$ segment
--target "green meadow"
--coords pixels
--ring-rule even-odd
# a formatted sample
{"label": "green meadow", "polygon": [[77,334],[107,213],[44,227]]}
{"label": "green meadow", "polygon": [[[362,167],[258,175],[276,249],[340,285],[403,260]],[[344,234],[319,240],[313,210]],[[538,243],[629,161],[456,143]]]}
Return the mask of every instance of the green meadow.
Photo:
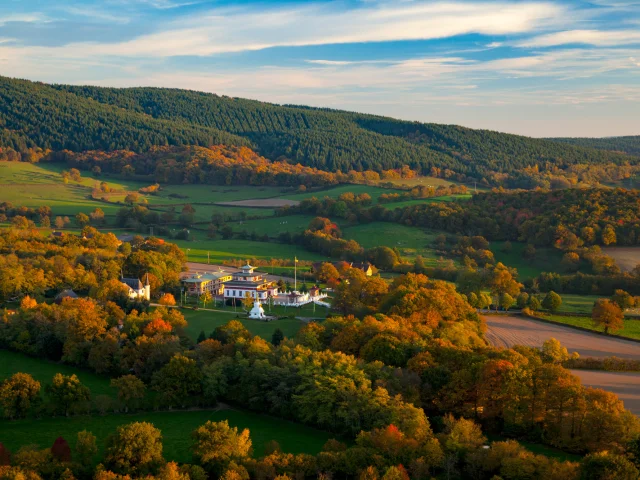
{"label": "green meadow", "polygon": [[526,246],[524,242],[511,242],[512,246],[511,250],[508,252],[503,251],[505,242],[490,242],[490,248],[497,262],[501,262],[506,265],[517,269],[520,281],[536,277],[545,272],[552,272],[558,270],[563,254],[559,250],[552,248],[536,248],[536,255],[534,259],[528,260],[523,258],[522,253]]}
{"label": "green meadow", "polygon": [[109,385],[110,381],[108,378],[83,370],[67,365],[61,364],[27,356],[20,353],[4,350],[0,350],[0,381],[18,372],[29,373],[44,386],[45,385],[51,383],[53,377],[57,372],[68,376],[73,374],[77,375],[81,382],[91,390],[92,396],[101,395],[113,395],[114,391]]}
{"label": "green meadow", "polygon": [[284,420],[243,410],[223,409],[213,410],[157,412],[130,414],[113,414],[102,416],[55,417],[32,420],[3,421],[2,430],[2,443],[12,452],[25,445],[37,445],[41,448],[49,448],[57,437],[61,436],[65,438],[73,449],[79,431],[87,430],[96,435],[99,448],[99,455],[103,453],[106,439],[118,426],[133,422],[149,422],[162,431],[164,457],[170,461],[191,462],[191,432],[208,421],[218,421],[227,420],[230,425],[240,429],[249,428],[255,457],[263,456],[265,444],[272,440],[276,440],[285,452],[317,454],[327,440],[334,437],[329,433]]}
{"label": "green meadow", "polygon": [[[550,315],[545,315],[544,318],[555,322],[567,325],[577,326],[595,331],[602,332],[603,328],[594,326],[591,317],[583,316],[568,316],[560,314],[554,314]],[[621,329],[611,333],[616,336],[630,338],[640,340],[640,320],[628,318],[624,320],[624,327]]]}

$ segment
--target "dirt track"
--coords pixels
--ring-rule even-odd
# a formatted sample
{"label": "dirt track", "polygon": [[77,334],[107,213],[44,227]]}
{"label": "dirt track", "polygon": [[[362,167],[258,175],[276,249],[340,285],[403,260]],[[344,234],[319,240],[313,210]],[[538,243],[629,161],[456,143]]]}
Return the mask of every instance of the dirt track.
{"label": "dirt track", "polygon": [[615,356],[621,358],[640,359],[640,343],[615,338],[611,338],[558,325],[550,324],[516,316],[485,316],[488,327],[486,335],[487,340],[495,346],[510,347],[517,345],[523,345],[537,347],[541,347],[544,341],[552,337],[558,340],[572,352],[577,351],[581,356],[600,358]]}
{"label": "dirt track", "polygon": [[[510,347],[517,345],[525,345],[535,347],[541,347],[544,341],[552,337],[560,341],[570,352],[577,351],[584,357],[594,357],[599,358],[613,356],[623,358],[640,359],[640,343],[633,342],[615,338],[610,338],[558,325],[554,325],[525,318],[513,316],[485,316],[488,327],[486,335],[487,340],[495,346]],[[617,394],[624,403],[626,408],[640,416],[640,373],[634,372],[615,372],[576,370],[571,372],[580,377],[584,385],[603,389]]]}

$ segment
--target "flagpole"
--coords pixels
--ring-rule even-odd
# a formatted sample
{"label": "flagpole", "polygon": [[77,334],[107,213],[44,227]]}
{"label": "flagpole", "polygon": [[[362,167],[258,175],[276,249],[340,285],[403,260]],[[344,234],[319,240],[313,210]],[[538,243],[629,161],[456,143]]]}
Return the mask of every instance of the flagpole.
{"label": "flagpole", "polygon": [[294,257],[294,291],[297,292],[297,261],[298,263],[297,257]]}

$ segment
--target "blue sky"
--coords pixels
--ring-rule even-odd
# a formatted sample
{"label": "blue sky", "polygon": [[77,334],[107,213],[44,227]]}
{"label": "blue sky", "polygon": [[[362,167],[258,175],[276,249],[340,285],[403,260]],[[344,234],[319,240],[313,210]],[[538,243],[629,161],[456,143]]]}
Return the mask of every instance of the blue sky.
{"label": "blue sky", "polygon": [[491,129],[535,136],[602,136],[640,134],[640,0],[548,1],[495,1],[347,0],[343,1],[119,0],[88,1],[70,0],[3,0],[0,4],[0,74],[49,82],[114,86],[161,86],[192,89],[279,103],[291,103],[338,108],[393,116],[399,118]]}

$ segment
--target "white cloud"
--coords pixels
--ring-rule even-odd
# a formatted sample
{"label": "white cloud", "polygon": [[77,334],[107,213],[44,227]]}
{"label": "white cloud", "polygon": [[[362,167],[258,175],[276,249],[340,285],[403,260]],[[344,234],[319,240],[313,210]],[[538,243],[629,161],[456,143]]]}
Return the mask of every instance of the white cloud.
{"label": "white cloud", "polygon": [[613,30],[609,31],[601,30],[571,30],[542,35],[527,39],[517,43],[516,45],[522,47],[547,47],[568,44],[584,44],[598,46],[610,46],[621,45],[640,44],[640,30]]}
{"label": "white cloud", "polygon": [[34,13],[14,14],[2,15],[0,18],[0,26],[13,22],[34,23],[47,21],[47,17],[40,13],[36,12]]}
{"label": "white cloud", "polygon": [[472,33],[495,35],[516,34],[530,32],[560,17],[564,12],[564,8],[550,3],[540,2],[518,3],[468,3],[456,1],[447,3],[432,3],[416,2],[392,5],[373,5],[342,11],[327,5],[316,5],[265,10],[241,9],[220,9],[175,23],[156,33],[141,36],[130,41],[113,43],[77,43],[59,47],[34,47],[23,52],[64,58],[81,56],[166,57],[186,55],[205,56],[229,52],[252,51],[281,46],[302,46],[443,38]]}

